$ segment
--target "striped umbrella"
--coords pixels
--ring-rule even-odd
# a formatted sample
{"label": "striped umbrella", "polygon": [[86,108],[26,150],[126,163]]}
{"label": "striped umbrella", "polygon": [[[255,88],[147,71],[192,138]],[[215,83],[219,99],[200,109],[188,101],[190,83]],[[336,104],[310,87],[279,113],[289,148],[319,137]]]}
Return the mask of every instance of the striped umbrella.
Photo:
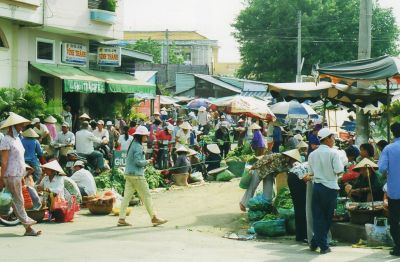
{"label": "striped umbrella", "polygon": [[285,117],[294,118],[318,118],[318,114],[309,106],[308,105],[299,103],[298,101],[293,100],[289,102],[280,102],[275,104],[271,106],[271,111],[279,118],[287,118]]}

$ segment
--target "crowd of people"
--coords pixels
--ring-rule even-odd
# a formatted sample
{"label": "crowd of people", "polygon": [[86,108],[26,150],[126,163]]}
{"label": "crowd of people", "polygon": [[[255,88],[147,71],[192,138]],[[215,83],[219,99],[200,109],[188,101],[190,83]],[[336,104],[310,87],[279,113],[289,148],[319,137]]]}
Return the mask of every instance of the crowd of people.
{"label": "crowd of people", "polygon": [[21,189],[23,180],[30,190],[35,209],[39,209],[48,200],[50,204],[54,196],[65,197],[65,173],[58,160],[48,161],[49,152],[62,163],[62,159],[73,149],[93,164],[92,173],[86,169],[83,161],[75,161],[70,179],[81,196],[96,195],[96,185],[92,177],[109,168],[113,150],[122,150],[127,152],[125,172],[126,185],[117,226],[130,226],[126,219],[126,209],[135,190],[144,204],[154,225],[160,225],[168,221],[156,215],[144,173],[145,166],[150,164],[170,176],[176,185],[187,186],[193,173],[200,172],[204,180],[208,178],[208,173],[221,167],[221,161],[227,157],[234,143],[240,148],[249,143],[258,159],[251,167],[251,182],[240,203],[240,209],[245,212],[250,199],[262,180],[264,197],[272,200],[274,193],[274,177],[281,172],[288,172],[288,185],[293,199],[296,223],[296,240],[307,242],[312,250],[319,248],[322,254],[330,252],[329,241],[329,232],[338,196],[345,196],[357,202],[383,201],[390,212],[391,233],[395,244],[392,254],[400,255],[399,222],[400,218],[399,163],[396,159],[399,153],[400,124],[394,123],[391,128],[395,141],[390,144],[383,140],[375,144],[372,140],[356,147],[353,135],[346,141],[339,140],[332,131],[319,122],[299,120],[294,128],[270,116],[263,120],[243,116],[232,116],[226,113],[201,107],[197,110],[184,111],[165,107],[152,115],[149,121],[142,119],[132,119],[126,123],[120,116],[114,121],[92,120],[87,113],[80,116],[80,129],[74,134],[69,129],[71,125],[68,113],[63,114],[65,120],[61,125],[61,131],[57,132],[55,117],[49,116],[42,121],[36,118],[31,121],[12,113],[0,128],[7,131],[0,144],[2,156],[1,186],[5,185],[14,196],[14,211],[26,229],[26,235],[40,235],[31,227],[35,222],[28,217],[24,209]]}

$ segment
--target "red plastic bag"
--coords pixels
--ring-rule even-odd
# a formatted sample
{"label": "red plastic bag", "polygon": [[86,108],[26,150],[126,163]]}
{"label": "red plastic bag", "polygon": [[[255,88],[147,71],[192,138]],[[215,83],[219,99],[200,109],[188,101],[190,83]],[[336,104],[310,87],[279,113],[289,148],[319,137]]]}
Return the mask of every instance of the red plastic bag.
{"label": "red plastic bag", "polygon": [[28,210],[33,208],[33,202],[28,190],[27,186],[23,186],[22,189],[23,196],[24,200],[24,208]]}
{"label": "red plastic bag", "polygon": [[347,172],[342,176],[342,180],[343,182],[347,182],[352,181],[358,178],[360,174],[360,173],[353,171],[353,170],[355,166],[356,165],[351,165],[349,168],[348,172]]}
{"label": "red plastic bag", "polygon": [[60,197],[58,196],[54,197],[53,197],[51,202],[51,206],[50,210],[52,211],[57,210],[64,210],[68,209],[68,202]]}

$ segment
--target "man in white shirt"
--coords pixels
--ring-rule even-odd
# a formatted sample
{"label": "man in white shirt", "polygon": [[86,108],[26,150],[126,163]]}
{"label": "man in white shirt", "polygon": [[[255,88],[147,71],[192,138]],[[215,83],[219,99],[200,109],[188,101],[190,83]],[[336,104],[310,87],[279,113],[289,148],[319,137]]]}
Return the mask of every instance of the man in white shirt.
{"label": "man in white shirt", "polygon": [[58,133],[57,138],[55,141],[55,143],[62,144],[68,146],[74,146],[75,144],[75,135],[70,131],[69,130],[70,125],[66,122],[64,122],[61,127],[62,130]]}
{"label": "man in white shirt", "polygon": [[61,148],[57,149],[58,152],[58,149],[61,156],[62,157],[66,157],[68,151],[69,151],[74,148],[75,142],[75,135],[71,132],[69,130],[69,124],[65,122],[62,125],[62,131],[59,132],[57,136],[57,138],[54,142],[57,144],[61,144],[62,146]]}
{"label": "man in white shirt", "polygon": [[93,132],[92,133],[98,138],[102,140],[103,140],[104,143],[107,144],[109,140],[109,134],[108,130],[104,128],[104,122],[103,120],[99,120],[97,123],[97,129],[93,130]]}
{"label": "man in white shirt", "polygon": [[71,108],[68,104],[66,107],[65,105],[65,109],[62,113],[62,116],[64,120],[64,122],[68,123],[69,126],[72,127],[72,122],[73,118],[72,120]]}
{"label": "man in white shirt", "polygon": [[73,168],[75,172],[74,173],[71,177],[72,180],[75,181],[78,186],[82,196],[92,196],[96,195],[97,187],[93,176],[89,171],[84,168],[84,164],[83,161],[76,161]]}
{"label": "man in white shirt", "polygon": [[40,136],[38,139],[40,143],[42,143],[49,144],[51,140],[50,133],[46,125],[45,125],[41,123],[39,118],[34,118],[31,123],[34,127],[34,131]]}
{"label": "man in white shirt", "polygon": [[316,150],[311,153],[308,160],[311,173],[314,177],[314,181],[312,203],[313,229],[314,235],[309,248],[314,252],[319,246],[321,255],[331,252],[328,243],[327,238],[336,205],[337,196],[339,188],[338,183],[338,175],[344,171],[344,166],[341,160],[340,155],[337,150],[333,149],[335,142],[335,134],[327,128],[323,128],[317,133],[321,144]]}
{"label": "man in white shirt", "polygon": [[81,130],[76,133],[76,149],[77,153],[85,157],[89,160],[94,162],[96,167],[96,173],[100,173],[101,170],[104,169],[104,161],[102,153],[94,149],[94,143],[102,144],[102,140],[101,139],[96,137],[93,133],[88,130],[89,126],[89,122],[85,121],[83,122],[82,123]]}

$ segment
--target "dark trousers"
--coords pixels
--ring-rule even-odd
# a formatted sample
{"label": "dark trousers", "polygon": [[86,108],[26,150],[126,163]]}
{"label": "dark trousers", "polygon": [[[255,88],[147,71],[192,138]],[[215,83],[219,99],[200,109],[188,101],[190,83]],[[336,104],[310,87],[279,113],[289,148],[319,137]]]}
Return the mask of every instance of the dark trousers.
{"label": "dark trousers", "polygon": [[388,202],[389,216],[390,232],[394,242],[395,248],[395,249],[400,251],[400,225],[399,227],[400,219],[400,199],[390,199],[389,197]]}
{"label": "dark trousers", "polygon": [[314,183],[313,192],[312,205],[313,225],[314,235],[310,245],[313,247],[320,247],[321,250],[325,250],[329,248],[327,237],[329,231],[336,206],[338,190],[331,189],[319,183]]}
{"label": "dark trousers", "polygon": [[307,238],[307,232],[306,211],[306,184],[303,180],[299,179],[296,175],[292,173],[288,173],[288,184],[292,199],[295,213],[296,241],[301,241]]}
{"label": "dark trousers", "polygon": [[275,142],[275,140],[272,148],[272,152],[275,153],[279,153],[279,148],[281,144],[280,142]]}
{"label": "dark trousers", "polygon": [[230,150],[231,145],[226,143],[225,144],[221,146],[220,144],[219,147],[220,150],[222,152],[220,153],[222,158],[225,158],[229,152]]}

